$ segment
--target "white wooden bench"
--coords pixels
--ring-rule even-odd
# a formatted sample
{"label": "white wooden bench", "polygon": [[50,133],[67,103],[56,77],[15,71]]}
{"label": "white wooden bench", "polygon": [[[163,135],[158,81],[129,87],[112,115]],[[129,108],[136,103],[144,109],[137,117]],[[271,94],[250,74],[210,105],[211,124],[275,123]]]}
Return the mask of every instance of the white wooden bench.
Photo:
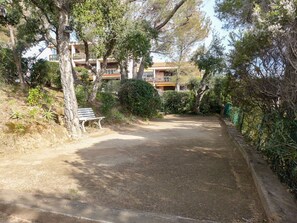
{"label": "white wooden bench", "polygon": [[100,129],[102,128],[101,124],[101,120],[105,118],[106,117],[96,117],[94,112],[92,108],[78,108],[78,115],[80,124],[83,131],[84,132],[86,132],[85,126],[85,122],[90,121],[97,121],[96,123]]}

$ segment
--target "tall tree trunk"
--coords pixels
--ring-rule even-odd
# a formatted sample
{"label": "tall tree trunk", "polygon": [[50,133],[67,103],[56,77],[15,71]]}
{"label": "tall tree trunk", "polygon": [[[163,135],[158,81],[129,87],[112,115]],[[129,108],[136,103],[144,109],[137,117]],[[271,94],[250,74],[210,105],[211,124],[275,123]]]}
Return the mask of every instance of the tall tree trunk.
{"label": "tall tree trunk", "polygon": [[81,131],[79,123],[78,114],[78,106],[74,86],[74,81],[72,73],[72,68],[69,47],[70,39],[70,35],[64,32],[65,27],[69,21],[69,16],[68,12],[64,9],[60,9],[59,14],[59,26],[58,31],[59,37],[58,41],[59,63],[60,67],[61,79],[63,89],[64,97],[64,111],[66,122],[66,126],[69,133],[71,137],[76,138],[81,137]]}
{"label": "tall tree trunk", "polygon": [[206,84],[202,84],[204,85],[202,86],[198,89],[196,98],[195,109],[196,114],[199,114],[201,111],[200,112],[201,102],[205,94],[209,89],[209,88]]}
{"label": "tall tree trunk", "polygon": [[181,61],[178,61],[177,71],[176,80],[176,91],[179,92],[180,90],[180,83],[181,69]]}
{"label": "tall tree trunk", "polygon": [[106,72],[107,64],[107,57],[104,57],[103,60],[102,65],[100,70],[96,75],[95,81],[94,81],[91,93],[89,96],[88,100],[91,104],[92,103],[95,101],[98,90],[101,84],[102,77],[105,72]]}
{"label": "tall tree trunk", "polygon": [[144,56],[141,60],[141,62],[138,70],[136,79],[141,80],[142,80],[145,67],[145,58]]}
{"label": "tall tree trunk", "polygon": [[125,60],[120,63],[120,70],[121,76],[121,80],[124,80],[128,78],[128,61],[127,61],[128,59]]}
{"label": "tall tree trunk", "polygon": [[17,51],[15,38],[14,29],[11,25],[8,25],[9,30],[10,34],[11,43],[13,54],[14,61],[16,65],[17,71],[18,76],[20,81],[20,85],[23,89],[25,87],[25,83],[23,74],[22,69],[21,58],[21,54]]}
{"label": "tall tree trunk", "polygon": [[196,94],[195,109],[196,114],[198,114],[202,111],[200,111],[201,102],[205,94],[209,89],[208,83],[209,81],[209,77],[212,75],[210,74],[211,73],[205,72],[203,76],[201,82],[200,80],[200,85],[198,89]]}

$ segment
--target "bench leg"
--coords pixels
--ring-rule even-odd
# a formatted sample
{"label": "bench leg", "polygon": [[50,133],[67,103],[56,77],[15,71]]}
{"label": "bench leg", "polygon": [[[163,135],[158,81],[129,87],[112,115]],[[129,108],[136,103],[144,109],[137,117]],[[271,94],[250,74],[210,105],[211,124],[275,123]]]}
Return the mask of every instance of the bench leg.
{"label": "bench leg", "polygon": [[102,119],[99,119],[98,122],[99,129],[102,129],[101,122]]}
{"label": "bench leg", "polygon": [[83,132],[86,132],[85,125],[84,127],[85,121],[82,121],[81,125]]}

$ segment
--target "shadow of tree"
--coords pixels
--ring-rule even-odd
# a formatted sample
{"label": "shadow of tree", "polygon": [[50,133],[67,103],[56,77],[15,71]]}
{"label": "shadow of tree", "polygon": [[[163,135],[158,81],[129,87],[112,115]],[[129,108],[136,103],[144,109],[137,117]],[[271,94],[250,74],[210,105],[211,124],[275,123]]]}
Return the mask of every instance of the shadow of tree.
{"label": "shadow of tree", "polygon": [[[166,218],[174,216],[181,216],[194,219],[207,219],[222,222],[231,222],[235,220],[250,219],[258,220],[263,218],[257,195],[254,188],[250,174],[239,152],[232,149],[232,145],[219,124],[217,118],[188,117],[174,117],[130,130],[120,130],[119,133],[130,137],[106,140],[92,145],[85,149],[81,149],[76,152],[77,159],[64,159],[62,164],[71,167],[71,177],[77,181],[77,190],[70,194],[60,193],[50,194],[43,191],[37,191],[33,196],[17,196],[14,200],[18,203],[31,204],[38,201],[35,207],[40,207],[46,210],[58,210],[65,213],[97,219],[108,219],[114,222],[145,222],[145,216],[149,215],[150,219],[157,218],[156,222],[162,222],[159,217]],[[38,214],[34,220],[41,220],[42,215]],[[142,216],[142,221],[136,219]]]}

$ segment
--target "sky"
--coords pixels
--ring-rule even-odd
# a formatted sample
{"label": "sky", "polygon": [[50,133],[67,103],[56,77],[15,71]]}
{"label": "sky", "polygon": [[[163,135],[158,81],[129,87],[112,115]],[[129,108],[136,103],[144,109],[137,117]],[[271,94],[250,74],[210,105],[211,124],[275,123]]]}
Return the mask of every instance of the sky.
{"label": "sky", "polygon": [[[222,28],[224,24],[215,16],[214,8],[215,6],[215,0],[204,0],[204,2],[202,5],[202,9],[210,19],[212,24],[211,27],[214,33],[216,31],[223,40],[223,44],[227,47],[228,43],[229,32],[226,30],[225,30]],[[206,45],[209,45],[212,39],[211,33],[206,41]]]}
{"label": "sky", "polygon": [[[217,32],[223,40],[223,44],[227,47],[228,43],[228,31],[222,29],[223,24],[215,15],[214,8],[215,4],[215,0],[204,0],[204,2],[202,5],[202,9],[206,14],[206,16],[210,18],[212,25],[211,24],[212,32]],[[39,49],[43,48],[45,46],[40,45],[35,47],[34,47],[25,54],[25,57],[33,57],[39,55],[38,59],[48,59],[48,57],[51,53],[51,50],[49,49],[44,50],[40,55]],[[163,57],[157,55],[153,55],[154,61],[168,61],[168,57],[167,59]],[[212,37],[211,32],[209,36],[205,41],[206,46],[210,44],[212,39]]]}

